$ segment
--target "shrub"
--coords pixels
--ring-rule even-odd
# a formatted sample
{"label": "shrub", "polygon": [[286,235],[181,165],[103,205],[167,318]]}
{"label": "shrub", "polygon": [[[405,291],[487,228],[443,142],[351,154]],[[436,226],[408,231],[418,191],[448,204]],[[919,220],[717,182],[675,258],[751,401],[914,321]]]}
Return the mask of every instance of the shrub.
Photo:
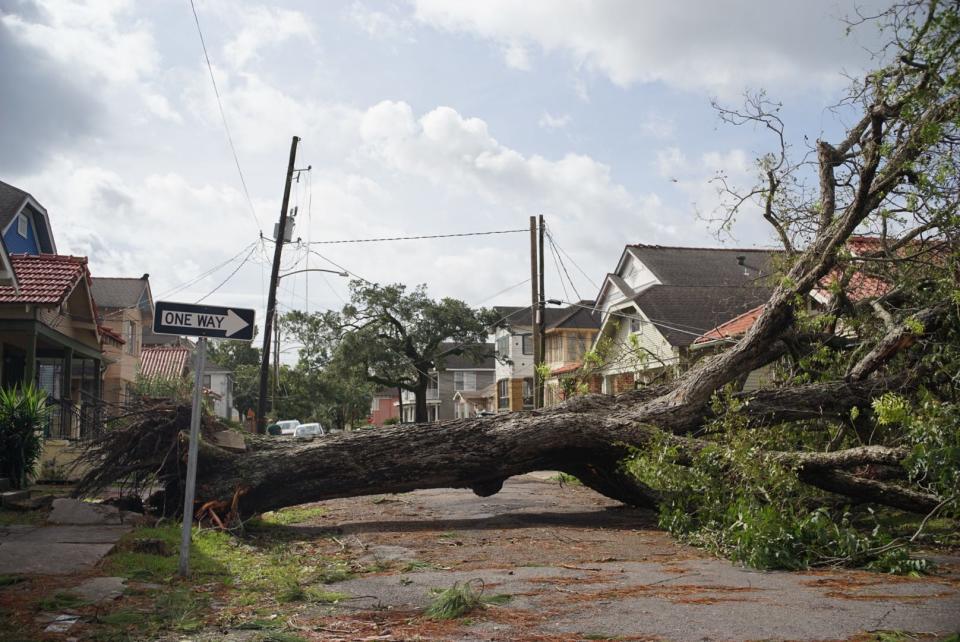
{"label": "shrub", "polygon": [[46,393],[31,384],[21,388],[7,389],[0,390],[0,476],[9,478],[15,487],[24,488],[30,475],[40,458],[43,445],[43,427],[47,416]]}

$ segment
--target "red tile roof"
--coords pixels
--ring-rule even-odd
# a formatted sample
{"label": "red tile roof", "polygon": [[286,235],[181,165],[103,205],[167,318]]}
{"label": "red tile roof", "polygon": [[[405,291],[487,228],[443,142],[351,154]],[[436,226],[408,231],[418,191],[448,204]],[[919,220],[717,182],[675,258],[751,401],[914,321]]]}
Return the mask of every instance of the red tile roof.
{"label": "red tile roof", "polygon": [[184,374],[191,353],[188,348],[181,346],[170,346],[163,345],[142,348],[141,355],[140,375],[147,378],[157,377],[162,378],[178,378]]}
{"label": "red tile roof", "polygon": [[700,345],[742,335],[750,328],[759,316],[765,306],[761,305],[739,315],[728,321],[718,326],[697,338],[694,342],[695,345]]}
{"label": "red tile roof", "polygon": [[551,370],[551,375],[558,375],[576,371],[580,368],[582,364],[578,362],[572,362],[570,363],[566,363]]}
{"label": "red tile roof", "polygon": [[98,325],[99,330],[101,334],[105,337],[122,345],[126,343],[122,336],[110,328],[106,326],[102,325]]}
{"label": "red tile roof", "polygon": [[10,259],[19,287],[19,292],[12,286],[0,286],[0,304],[5,303],[55,305],[62,303],[82,279],[90,280],[86,257],[46,254],[37,255],[11,254]]}

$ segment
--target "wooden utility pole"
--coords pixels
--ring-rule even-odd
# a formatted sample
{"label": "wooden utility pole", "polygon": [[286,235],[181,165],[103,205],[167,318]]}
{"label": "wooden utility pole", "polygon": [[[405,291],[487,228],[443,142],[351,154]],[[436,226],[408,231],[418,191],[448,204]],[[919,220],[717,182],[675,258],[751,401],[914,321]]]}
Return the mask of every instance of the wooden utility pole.
{"label": "wooden utility pole", "polygon": [[270,345],[275,313],[277,284],[278,284],[282,250],[285,237],[289,199],[299,137],[293,136],[291,145],[279,220],[274,255],[263,334],[263,343],[261,357],[257,419],[257,431],[260,435],[265,433],[266,423],[266,408],[270,353]]}
{"label": "wooden utility pole", "polygon": [[[538,295],[537,307],[538,311],[538,330],[540,363],[546,362],[545,310],[544,257],[544,215],[538,215],[538,252],[539,262]],[[539,408],[544,406],[545,381],[541,380],[535,390],[536,400],[535,406]]]}
{"label": "wooden utility pole", "polygon": [[539,286],[540,281],[538,271],[538,248],[537,219],[534,215],[529,217],[530,232],[531,272],[531,315],[532,339],[534,354],[533,393],[535,408],[541,407],[538,403],[539,396],[537,392],[543,385],[537,369],[543,358],[541,351],[540,331],[541,325],[541,316]]}

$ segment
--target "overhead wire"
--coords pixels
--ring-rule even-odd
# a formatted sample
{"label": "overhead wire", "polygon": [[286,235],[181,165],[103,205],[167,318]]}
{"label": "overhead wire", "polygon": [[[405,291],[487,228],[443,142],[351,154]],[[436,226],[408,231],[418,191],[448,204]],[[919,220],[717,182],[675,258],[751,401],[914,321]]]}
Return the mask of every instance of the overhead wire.
{"label": "overhead wire", "polygon": [[527,232],[529,230],[523,229],[511,229],[505,230],[470,232],[441,234],[385,237],[358,239],[347,239],[323,241],[315,241],[310,244],[312,245],[355,244],[362,243],[387,242],[430,239],[482,236]]}
{"label": "overhead wire", "polygon": [[567,257],[570,261],[587,280],[599,290],[600,287],[558,243],[549,228],[545,230],[547,235],[555,245],[562,255]]}
{"label": "overhead wire", "polygon": [[221,119],[240,180],[246,200],[259,231],[263,234],[263,227],[258,217],[251,197],[246,182],[226,117],[220,93],[217,84],[201,27],[197,11],[193,0],[189,0],[206,63],[216,99]]}
{"label": "overhead wire", "polygon": [[240,264],[219,284],[209,292],[195,302],[197,305],[219,290],[235,276],[244,265],[246,265],[256,248],[254,246]]}
{"label": "overhead wire", "polygon": [[[551,254],[557,271],[557,276],[564,293],[565,298],[570,298],[564,280],[564,275],[561,270],[557,252],[551,240],[549,244],[551,250]],[[582,299],[574,286],[574,293],[576,294],[578,301]],[[569,275],[566,276],[569,280]]]}

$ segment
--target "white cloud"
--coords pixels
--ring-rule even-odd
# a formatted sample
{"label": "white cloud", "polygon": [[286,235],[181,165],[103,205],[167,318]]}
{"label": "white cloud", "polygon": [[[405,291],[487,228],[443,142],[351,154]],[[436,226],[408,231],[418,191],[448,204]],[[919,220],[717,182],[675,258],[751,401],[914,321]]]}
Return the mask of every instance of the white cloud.
{"label": "white cloud", "polygon": [[513,69],[524,71],[529,71],[531,66],[528,49],[522,44],[514,41],[506,44],[503,48],[503,52],[504,60],[507,66]]}
{"label": "white cloud", "polygon": [[556,116],[553,115],[548,112],[544,112],[537,123],[541,128],[554,129],[561,129],[566,127],[572,121],[572,117],[568,114]]}
{"label": "white cloud", "polygon": [[38,0],[37,5],[42,11],[43,21],[31,21],[13,13],[0,15],[0,19],[15,37],[88,78],[116,83],[128,83],[137,81],[157,69],[159,58],[153,37],[146,25],[136,20],[129,20],[132,4],[123,0],[109,0],[88,2],[69,0]]}
{"label": "white cloud", "polygon": [[392,39],[402,38],[410,42],[414,41],[412,34],[412,25],[409,19],[399,17],[396,12],[390,13],[373,9],[358,1],[353,3],[347,11],[347,18],[371,38]]}
{"label": "white cloud", "polygon": [[228,64],[237,69],[243,68],[250,62],[258,58],[260,50],[268,46],[273,46],[297,37],[309,39],[313,38],[313,26],[309,18],[300,11],[263,6],[256,6],[249,9],[239,10],[233,7],[230,11],[239,17],[239,28],[235,36],[224,45],[224,57]]}
{"label": "white cloud", "polygon": [[747,86],[780,86],[792,88],[831,87],[844,82],[839,72],[846,66],[857,66],[868,57],[855,38],[844,38],[844,25],[837,19],[852,9],[835,1],[814,6],[787,0],[758,3],[747,0],[719,3],[684,1],[665,3],[642,3],[631,0],[615,0],[598,3],[568,2],[514,2],[510,0],[489,0],[485,2],[449,2],[445,0],[415,0],[417,19],[440,30],[468,32],[491,40],[501,47],[536,46],[546,52],[561,52],[570,58],[574,66],[596,71],[620,86],[658,81],[677,87],[730,95]]}
{"label": "white cloud", "polygon": [[662,139],[668,139],[673,137],[675,133],[675,123],[672,118],[649,112],[642,117],[639,123],[638,128],[641,134],[651,138]]}

